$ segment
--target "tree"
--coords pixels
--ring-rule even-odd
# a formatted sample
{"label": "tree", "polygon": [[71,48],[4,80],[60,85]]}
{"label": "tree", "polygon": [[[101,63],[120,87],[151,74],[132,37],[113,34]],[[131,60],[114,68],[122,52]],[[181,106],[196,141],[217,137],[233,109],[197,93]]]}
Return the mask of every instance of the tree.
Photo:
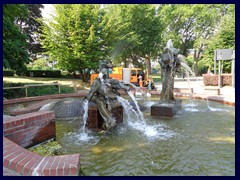
{"label": "tree", "polygon": [[151,73],[151,69],[150,60],[158,55],[158,50],[161,39],[161,33],[162,29],[161,26],[161,22],[158,16],[155,5],[150,5],[143,4],[139,5],[113,5],[109,6],[107,10],[108,22],[108,26],[111,27],[113,35],[112,36],[114,41],[112,43],[112,58],[121,57],[120,61],[127,62],[132,62],[137,65],[143,59],[146,63],[148,72]]}
{"label": "tree", "polygon": [[[224,13],[221,19],[220,18],[220,23],[216,26],[216,30],[214,35],[206,42],[206,49],[202,59],[204,61],[205,65],[209,67],[213,70],[214,64],[214,50],[219,49],[235,49],[235,5],[226,5]],[[230,73],[231,71],[231,62],[229,61],[224,61],[223,67],[225,71]]]}
{"label": "tree", "polygon": [[26,34],[28,38],[27,41],[27,50],[32,60],[35,60],[38,53],[43,51],[41,45],[37,40],[38,37],[40,32],[39,29],[41,23],[40,19],[42,18],[41,9],[41,8],[45,7],[41,4],[26,4],[26,7],[28,11],[28,15],[27,18],[18,18],[16,22],[22,30],[24,34]]}
{"label": "tree", "polygon": [[17,74],[22,74],[25,70],[26,72],[26,68],[25,64],[30,61],[29,60],[29,55],[26,49],[27,43],[26,45],[27,36],[21,30],[21,29],[16,23],[19,18],[23,19],[27,18],[28,14],[27,8],[26,5],[20,4],[4,4],[3,9],[3,67],[5,68],[9,68],[15,70]]}
{"label": "tree", "polygon": [[89,78],[89,73],[92,68],[96,69],[98,65],[98,62],[106,57],[106,48],[105,43],[103,38],[104,30],[102,27],[102,17],[103,15],[100,9],[100,5],[94,5],[86,4],[76,5],[67,4],[63,5],[55,5],[56,15],[53,20],[49,24],[45,23],[42,27],[43,47],[48,51],[46,52],[50,57],[50,58],[58,61],[58,66],[71,72],[78,71],[80,72],[81,78],[86,82]]}
{"label": "tree", "polygon": [[202,39],[206,40],[210,38],[213,34],[215,29],[215,25],[218,23],[220,18],[226,9],[224,4],[192,4],[174,5],[170,5],[162,5],[160,9],[160,13],[164,23],[165,23],[165,35],[164,33],[165,41],[172,39],[175,47],[179,47],[180,53],[186,56],[188,53],[188,49],[194,48],[196,52],[194,54],[194,69],[196,76],[198,73],[197,64],[203,47],[203,43],[199,41]]}

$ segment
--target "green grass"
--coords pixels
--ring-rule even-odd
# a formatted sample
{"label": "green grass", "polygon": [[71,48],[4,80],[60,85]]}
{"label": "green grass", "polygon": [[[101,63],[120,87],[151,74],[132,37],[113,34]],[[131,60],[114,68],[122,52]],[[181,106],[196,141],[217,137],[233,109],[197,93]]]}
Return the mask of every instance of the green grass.
{"label": "green grass", "polygon": [[[43,78],[31,77],[33,78],[27,77],[3,77],[3,87],[14,87],[27,85],[40,84],[51,84],[55,82],[57,82],[61,84],[61,93],[73,93],[74,91],[74,86],[78,87],[82,89],[88,89],[89,85],[87,84],[82,83],[82,80],[78,79],[72,79],[52,78]],[[28,97],[46,95],[54,94],[58,94],[58,87],[54,85],[50,86],[36,87],[29,87],[28,90]],[[25,90],[26,89],[23,88],[19,89],[15,89],[3,90],[4,92],[4,98],[9,99],[11,99],[25,97]]]}
{"label": "green grass", "polygon": [[161,82],[161,75],[159,74],[156,74],[152,75],[152,77],[155,83],[157,82]]}

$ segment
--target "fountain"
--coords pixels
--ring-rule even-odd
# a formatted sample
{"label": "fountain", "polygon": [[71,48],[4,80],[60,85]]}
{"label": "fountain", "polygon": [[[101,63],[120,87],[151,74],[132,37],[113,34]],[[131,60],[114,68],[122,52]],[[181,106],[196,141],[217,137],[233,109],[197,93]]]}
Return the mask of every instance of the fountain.
{"label": "fountain", "polygon": [[121,106],[118,101],[116,97],[120,95],[118,91],[119,89],[123,89],[126,92],[130,90],[130,87],[125,85],[121,82],[115,79],[109,79],[108,72],[108,68],[109,68],[107,59],[104,61],[100,61],[99,66],[100,71],[99,76],[93,83],[90,89],[90,91],[84,99],[88,101],[91,101],[96,102],[96,106],[89,108],[88,125],[91,129],[109,130],[117,124],[123,121],[123,110],[122,106]]}
{"label": "fountain", "polygon": [[[107,62],[101,63],[100,67],[101,71],[90,91],[84,99],[65,99],[56,101],[43,107],[42,110],[49,110],[53,109],[57,116],[66,118],[68,120],[56,120],[56,140],[60,143],[62,147],[59,154],[71,154],[76,153],[81,154],[81,175],[94,176],[139,176],[143,175],[154,176],[213,176],[217,175],[230,176],[235,175],[235,111],[234,107],[203,100],[186,99],[182,99],[182,107],[169,122],[162,118],[156,117],[151,115],[152,106],[155,104],[177,104],[173,94],[162,94],[160,100],[152,97],[145,102],[145,99],[137,100],[129,90],[131,88],[116,80],[107,78]],[[165,91],[172,90],[174,80],[163,82],[167,85],[173,83],[165,87]],[[119,88],[125,90],[128,97],[121,97],[118,93]],[[170,68],[179,66],[179,61],[175,59],[175,63],[169,65]],[[170,72],[164,77],[173,77],[174,73],[167,69],[165,70]],[[38,165],[32,174],[38,175],[39,166]],[[140,103],[144,103],[146,108],[142,110]],[[75,116],[80,116],[81,121],[75,120]],[[74,104],[79,111],[71,108]],[[102,128],[107,133],[101,133]],[[176,52],[173,57],[177,59]],[[165,50],[170,55],[171,51]],[[98,130],[93,132],[89,129]]]}
{"label": "fountain", "polygon": [[181,107],[181,100],[178,100],[174,98],[173,90],[174,86],[174,81],[175,73],[179,68],[181,64],[180,60],[178,57],[178,50],[173,47],[172,42],[173,41],[169,40],[160,59],[159,58],[159,63],[161,66],[162,89],[159,102],[151,106],[151,115],[154,116],[158,116],[173,117],[176,113]]}

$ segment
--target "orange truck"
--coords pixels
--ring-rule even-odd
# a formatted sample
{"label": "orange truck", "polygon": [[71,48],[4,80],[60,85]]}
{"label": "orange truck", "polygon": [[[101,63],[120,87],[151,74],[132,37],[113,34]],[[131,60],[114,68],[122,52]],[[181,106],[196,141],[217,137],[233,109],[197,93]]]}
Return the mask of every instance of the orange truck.
{"label": "orange truck", "polygon": [[[111,74],[109,74],[109,78],[113,78],[119,80],[121,80],[128,83],[132,83],[136,85],[138,85],[138,74],[143,72],[142,71],[140,68],[126,68],[118,67],[114,67]],[[90,80],[90,84],[92,84],[94,80],[98,77],[99,74],[91,74]]]}
{"label": "orange truck", "polygon": [[[143,74],[143,72],[141,68],[130,68],[114,67],[111,74],[109,74],[109,78],[115,78],[113,79],[121,80],[127,83],[131,83],[135,85],[139,86],[138,76],[139,74]],[[149,78],[148,77],[148,73],[146,73],[144,78],[143,81],[143,86],[147,86]],[[96,77],[97,79],[99,74],[91,74],[90,81],[91,86]]]}

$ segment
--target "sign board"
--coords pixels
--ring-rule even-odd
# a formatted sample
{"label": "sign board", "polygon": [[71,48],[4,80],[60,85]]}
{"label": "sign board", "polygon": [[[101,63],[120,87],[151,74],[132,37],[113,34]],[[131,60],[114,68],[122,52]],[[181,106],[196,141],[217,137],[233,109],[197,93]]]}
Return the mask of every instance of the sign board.
{"label": "sign board", "polygon": [[231,49],[219,49],[217,50],[216,51],[216,60],[231,60],[235,58],[234,55],[235,57],[235,51]]}

